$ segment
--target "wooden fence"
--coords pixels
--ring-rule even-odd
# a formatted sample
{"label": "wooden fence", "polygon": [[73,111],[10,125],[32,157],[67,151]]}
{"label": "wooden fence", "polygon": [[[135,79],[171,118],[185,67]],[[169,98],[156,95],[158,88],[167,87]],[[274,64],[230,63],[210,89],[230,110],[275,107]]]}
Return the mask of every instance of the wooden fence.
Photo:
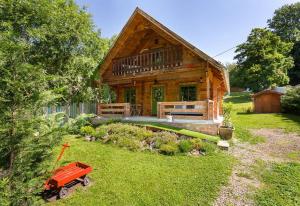
{"label": "wooden fence", "polygon": [[69,111],[68,113],[69,117],[74,118],[79,115],[84,113],[87,114],[96,114],[97,112],[96,108],[97,104],[97,103],[92,102],[90,103],[73,103],[70,105],[68,109],[67,108],[67,106],[58,105],[54,105],[46,107],[44,109],[45,114],[51,114],[59,112],[65,112],[68,110]]}

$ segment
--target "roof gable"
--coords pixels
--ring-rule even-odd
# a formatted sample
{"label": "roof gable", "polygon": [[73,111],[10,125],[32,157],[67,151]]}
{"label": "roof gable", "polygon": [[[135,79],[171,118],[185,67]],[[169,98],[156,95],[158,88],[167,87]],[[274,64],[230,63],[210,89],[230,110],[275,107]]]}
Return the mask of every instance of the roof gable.
{"label": "roof gable", "polygon": [[[100,75],[102,75],[108,68],[112,59],[114,59],[118,52],[121,48],[126,46],[125,42],[127,37],[131,35],[144,29],[150,28],[157,32],[163,37],[176,44],[180,44],[186,48],[197,56],[206,61],[211,65],[216,68],[220,71],[224,79],[225,83],[224,83],[229,92],[229,81],[227,72],[224,68],[224,66],[211,57],[206,54],[194,46],[172,31],[157,21],[149,15],[137,7],[121,31],[116,40],[114,44],[105,57],[103,62],[101,65]],[[148,21],[146,25],[139,25],[140,19]]]}

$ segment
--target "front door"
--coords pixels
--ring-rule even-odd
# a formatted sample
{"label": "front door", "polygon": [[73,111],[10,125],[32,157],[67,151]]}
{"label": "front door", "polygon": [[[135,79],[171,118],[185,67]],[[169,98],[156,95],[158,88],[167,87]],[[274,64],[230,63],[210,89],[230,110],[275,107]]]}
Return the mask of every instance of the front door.
{"label": "front door", "polygon": [[164,100],[164,87],[162,86],[154,86],[156,87],[152,87],[152,110],[151,114],[153,115],[157,115],[157,102],[163,102]]}

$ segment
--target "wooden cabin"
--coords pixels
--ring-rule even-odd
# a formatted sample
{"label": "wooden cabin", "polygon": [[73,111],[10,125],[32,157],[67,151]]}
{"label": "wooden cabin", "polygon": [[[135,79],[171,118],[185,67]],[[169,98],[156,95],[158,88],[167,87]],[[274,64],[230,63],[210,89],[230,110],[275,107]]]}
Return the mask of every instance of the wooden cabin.
{"label": "wooden cabin", "polygon": [[263,91],[256,93],[252,95],[254,111],[256,113],[280,113],[281,111],[281,97],[284,93],[280,91],[274,90],[263,90]]}
{"label": "wooden cabin", "polygon": [[217,119],[222,112],[222,100],[224,93],[229,91],[229,82],[227,72],[221,64],[170,30],[137,7],[117,38],[113,46],[108,53],[99,69],[101,78],[100,84],[108,84],[115,92],[117,97],[115,102],[111,104],[98,104],[98,113],[102,116],[113,116],[117,115],[126,116],[153,116],[159,119],[165,119],[169,115],[176,119],[207,120],[212,120]]}

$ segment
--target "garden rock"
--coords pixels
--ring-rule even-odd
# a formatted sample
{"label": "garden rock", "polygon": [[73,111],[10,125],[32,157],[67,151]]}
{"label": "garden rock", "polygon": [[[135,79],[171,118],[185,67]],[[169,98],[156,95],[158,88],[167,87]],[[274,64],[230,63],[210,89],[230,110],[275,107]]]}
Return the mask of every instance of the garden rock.
{"label": "garden rock", "polygon": [[221,141],[218,141],[217,145],[220,149],[227,150],[229,149],[229,145],[228,141],[223,140],[219,140]]}

